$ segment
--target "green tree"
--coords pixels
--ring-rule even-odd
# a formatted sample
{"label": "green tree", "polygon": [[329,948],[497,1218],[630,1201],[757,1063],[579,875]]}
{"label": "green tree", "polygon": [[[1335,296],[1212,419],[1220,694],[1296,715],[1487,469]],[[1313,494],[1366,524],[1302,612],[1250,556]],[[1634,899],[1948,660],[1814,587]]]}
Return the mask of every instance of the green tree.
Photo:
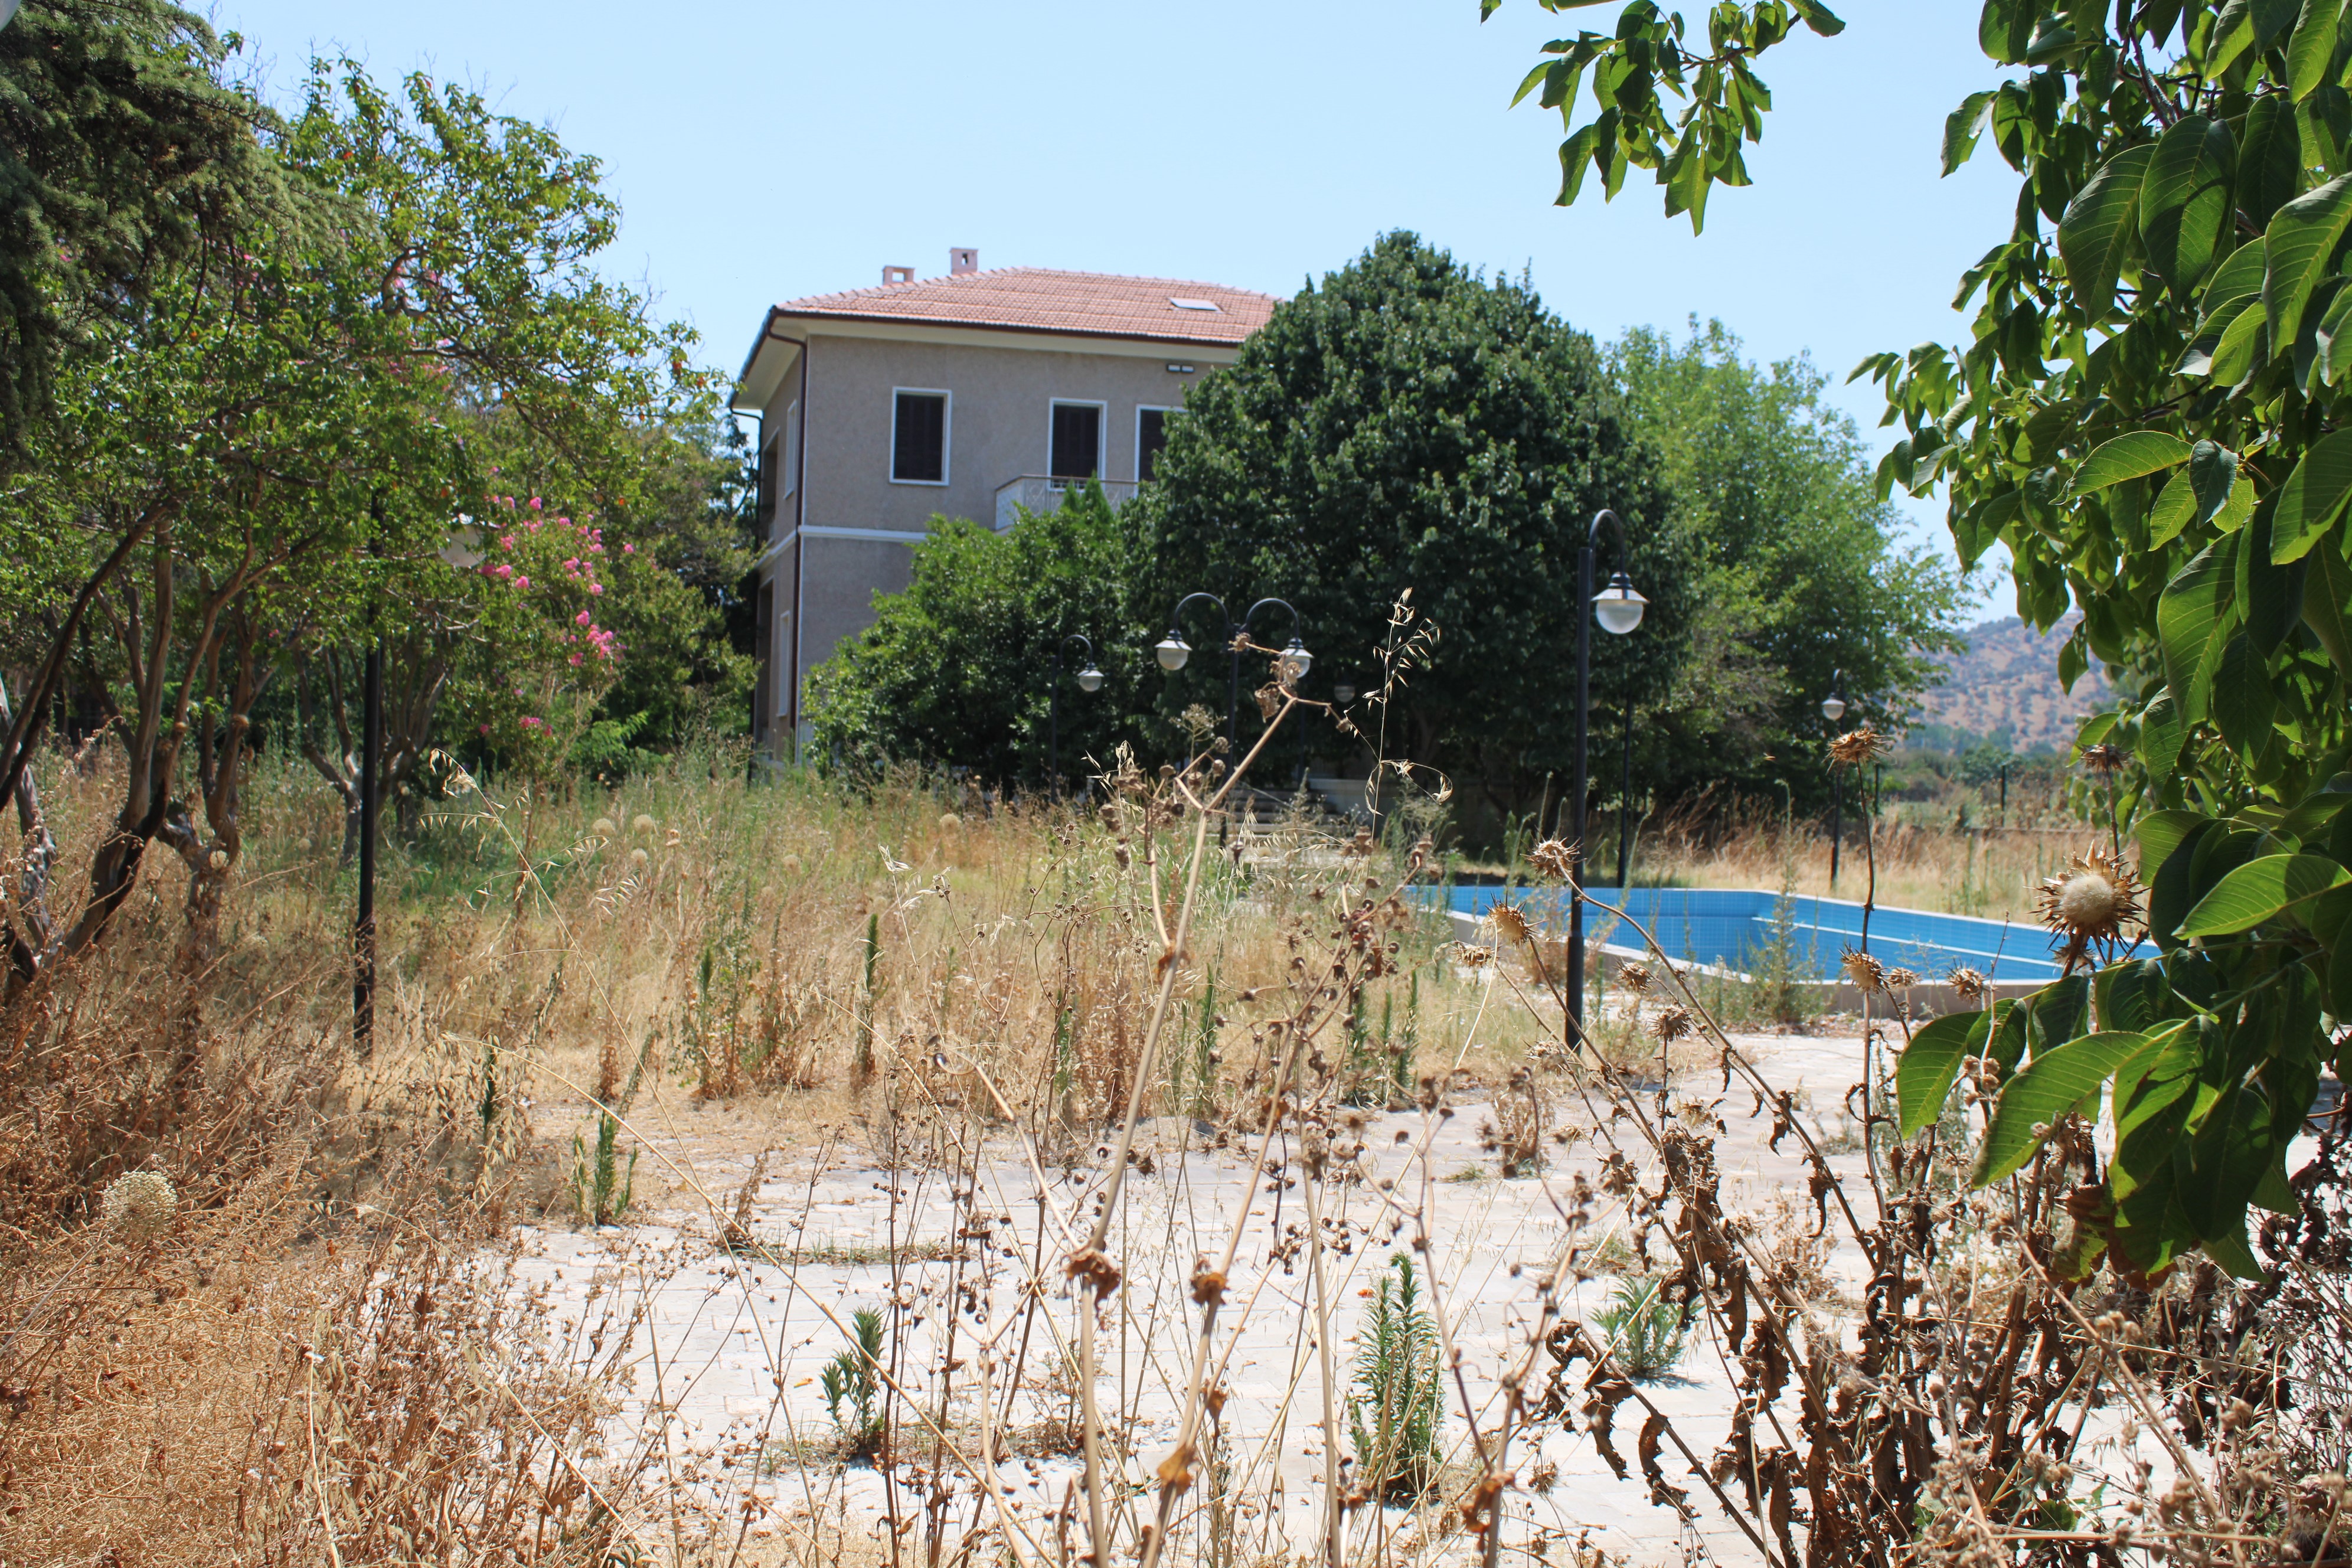
{"label": "green tree", "polygon": [[[1906,432],[1883,463],[1884,482],[1948,490],[1950,525],[1964,565],[2001,542],[2013,552],[2021,615],[2045,629],[2074,605],[2084,613],[2061,658],[2066,679],[2103,661],[2124,694],[2079,737],[2126,770],[2113,805],[2149,884],[2145,921],[2161,956],[2075,975],[1904,1060],[1906,1121],[1935,1116],[1963,1053],[1988,1050],[2012,1069],[1996,1106],[1979,1180],[2018,1170],[2084,1094],[2106,1086],[2119,1136],[2095,1200],[2071,1204],[2123,1268],[2147,1272],[2195,1247],[2249,1275],[2248,1208],[2295,1209],[2283,1164],[2352,1016],[2352,396],[2336,348],[2352,314],[2344,265],[2352,226],[2352,18],[2342,0],[2155,0],[2136,6],[1988,0],[1979,28],[1986,54],[2012,75],[1969,96],[1948,119],[1941,150],[1948,173],[1990,143],[2021,177],[2012,227],[1963,279],[1961,299],[1977,310],[1970,341],[1867,361]],[[1626,126],[1682,138],[1658,104],[1662,80],[1688,95],[1687,126],[1757,120],[1741,56],[1776,5],[1720,5],[1709,14],[1708,62],[1682,52],[1680,22],[1641,2],[1624,8],[1615,37],[1562,40],[1535,79],[1568,115],[1587,69],[1613,133],[1568,144],[1614,160]],[[2065,920],[2083,955],[2126,909],[2081,882]],[[1685,163],[1686,180],[1743,179],[1729,163]]]}
{"label": "green tree", "polygon": [[[640,301],[598,279],[585,258],[610,238],[615,218],[588,161],[570,156],[544,130],[489,114],[478,98],[412,78],[395,100],[352,69],[317,73],[306,113],[256,151],[297,199],[262,212],[225,252],[194,252],[90,323],[89,349],[58,358],[54,417],[28,431],[28,479],[0,510],[0,556],[36,563],[9,578],[11,626],[33,671],[0,758],[0,798],[13,798],[43,870],[9,912],[12,986],[101,939],[160,837],[188,867],[189,962],[207,961],[223,892],[240,854],[241,776],[258,701],[290,658],[362,641],[382,622],[481,654],[519,704],[544,684],[604,690],[610,658],[571,665],[570,654],[598,652],[597,585],[576,523],[569,545],[533,537],[554,568],[537,595],[490,571],[457,572],[442,556],[457,521],[488,518],[499,488],[483,458],[501,426],[566,458],[576,493],[628,497],[631,421],[684,376],[684,341],[654,326]],[[92,850],[87,896],[69,921],[47,912],[47,833],[24,769],[71,666],[110,719],[130,762],[113,829]],[[395,714],[429,716],[446,679],[427,669],[403,688]]]}
{"label": "green tree", "polygon": [[[345,703],[358,698],[340,650],[377,632],[386,645],[385,784],[406,820],[437,781],[425,776],[430,756],[459,739],[478,757],[548,770],[561,765],[637,650],[648,656],[639,689],[683,696],[675,678],[694,668],[677,650],[709,621],[697,587],[679,584],[676,542],[654,525],[711,466],[712,380],[689,365],[690,332],[655,321],[645,299],[602,278],[592,262],[616,234],[620,216],[594,158],[569,150],[546,128],[492,111],[480,95],[413,73],[389,91],[351,61],[313,63],[303,109],[285,141],[288,163],[355,211],[381,312],[405,323],[404,373],[438,397],[432,420],[459,438],[465,470],[448,484],[407,485],[390,467],[375,475],[370,502],[379,516],[411,510],[438,529],[468,518],[498,548],[472,579],[454,577],[432,552],[388,564],[369,607],[399,603],[407,614],[350,618],[314,636],[299,723],[304,752],[355,811],[358,790]],[[456,711],[458,736],[437,735],[446,710]]]}
{"label": "green tree", "polygon": [[1024,514],[1004,533],[969,520],[934,519],[928,539],[915,546],[909,586],[901,594],[876,595],[877,620],[812,674],[810,702],[815,744],[827,758],[861,770],[898,758],[971,767],[984,780],[1043,783],[1046,775],[1054,650],[1071,633],[1090,638],[1106,681],[1099,691],[1082,694],[1073,679],[1084,658],[1075,647],[1065,658],[1060,706],[1060,763],[1066,778],[1082,774],[1088,758],[1107,763],[1117,742],[1135,736],[1130,717],[1147,703],[1146,670],[1156,680],[1142,619],[1129,605],[1142,546],[1129,509],[1115,514],[1096,484],[1070,490],[1055,511]]}
{"label": "green tree", "polygon": [[103,342],[105,323],[142,308],[155,289],[209,260],[215,283],[236,237],[284,202],[286,192],[256,132],[272,121],[264,108],[223,78],[224,44],[196,15],[157,0],[28,0],[0,35],[0,434],[13,467],[29,425],[47,412],[54,377],[66,356]]}
{"label": "green tree", "polygon": [[[1137,606],[1160,617],[1188,590],[1214,591],[1237,613],[1260,595],[1279,595],[1298,608],[1321,673],[1310,689],[1351,673],[1361,688],[1400,590],[1443,632],[1431,668],[1399,695],[1390,730],[1412,759],[1478,783],[1495,812],[1535,807],[1548,774],[1570,768],[1578,553],[1595,512],[1613,508],[1629,525],[1632,576],[1653,603],[1639,637],[1594,638],[1596,703],[1625,690],[1664,692],[1689,645],[1691,563],[1669,528],[1654,458],[1628,430],[1624,408],[1591,340],[1561,321],[1523,284],[1481,278],[1412,234],[1395,233],[1278,308],[1231,368],[1202,379],[1171,433],[1157,477],[1131,506],[1149,538]],[[1202,658],[1167,686],[1163,702],[1225,709],[1225,659]],[[1289,630],[1276,616],[1254,630],[1278,646]],[[1603,541],[1602,578],[1614,566],[1613,542]]]}
{"label": "green tree", "polygon": [[1956,650],[1965,581],[1945,560],[1894,543],[1900,518],[1874,489],[1866,447],[1850,418],[1823,404],[1824,376],[1802,356],[1763,367],[1741,359],[1739,341],[1717,322],[1678,342],[1646,328],[1630,331],[1609,349],[1609,368],[1622,387],[1629,429],[1658,454],[1671,526],[1703,575],[1691,644],[1670,688],[1647,700],[1641,766],[1643,776],[1672,793],[1722,779],[1758,785],[1777,775],[1817,795],[1827,788],[1822,770],[1791,770],[1773,761],[1822,732],[1818,705],[1841,673],[1857,720],[1898,725],[1916,711],[1916,696],[1939,677],[1935,653]]}

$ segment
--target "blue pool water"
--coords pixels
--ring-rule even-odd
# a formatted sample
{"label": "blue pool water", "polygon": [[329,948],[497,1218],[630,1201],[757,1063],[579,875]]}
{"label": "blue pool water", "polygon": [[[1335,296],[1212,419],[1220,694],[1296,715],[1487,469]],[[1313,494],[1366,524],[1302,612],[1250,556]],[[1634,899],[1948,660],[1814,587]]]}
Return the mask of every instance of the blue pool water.
{"label": "blue pool water", "polygon": [[[2058,942],[2039,926],[1880,906],[1870,915],[1870,950],[1884,964],[1911,969],[1933,982],[1957,965],[1969,965],[1999,981],[2043,981],[2059,978]],[[1773,934],[1771,924],[1778,895],[1769,891],[1701,889],[1592,889],[1591,896],[1646,928],[1668,958],[1746,971]],[[1861,944],[1863,906],[1856,902],[1799,895],[1791,900],[1799,969],[1824,981],[1837,976],[1843,950]],[[1587,942],[1637,952],[1644,945],[1640,933],[1611,912],[1587,908]],[[1520,889],[1514,891],[1535,921],[1553,931],[1566,929],[1566,902],[1556,890]],[[1452,891],[1453,910],[1481,914],[1505,895],[1498,886],[1460,886]]]}

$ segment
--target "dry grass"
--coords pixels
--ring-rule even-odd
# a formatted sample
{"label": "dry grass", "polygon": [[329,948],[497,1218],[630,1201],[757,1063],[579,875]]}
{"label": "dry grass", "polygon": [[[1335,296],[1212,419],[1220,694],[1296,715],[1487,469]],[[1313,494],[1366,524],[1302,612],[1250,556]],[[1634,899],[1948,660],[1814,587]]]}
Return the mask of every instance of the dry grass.
{"label": "dry grass", "polygon": [[[1876,826],[1877,900],[1885,905],[2029,923],[2040,882],[2104,833],[2083,823],[2054,799],[2028,803],[2020,792],[2003,823],[1980,811],[1962,826],[1954,809],[1889,801]],[[1778,812],[1757,806],[1730,809],[1694,806],[1645,824],[1633,863],[1643,882],[1678,886],[1776,889],[1785,886],[1800,895],[1861,900],[1866,881],[1864,824],[1857,813],[1848,811],[1835,887],[1830,881],[1830,838],[1820,822],[1800,821],[1785,831]]]}
{"label": "dry grass", "polygon": [[[1913,1143],[1832,1155],[1694,995],[1669,997],[1580,1047],[1540,972],[1515,958],[1470,969],[1403,891],[1428,869],[1414,844],[1352,845],[1292,821],[1226,857],[1202,814],[1223,764],[1159,780],[1117,773],[1087,810],[1003,804],[908,774],[855,793],[718,757],[606,794],[466,789],[424,811],[389,858],[378,1047],[352,1059],[334,797],[294,774],[266,774],[216,966],[179,968],[177,872],[153,871],[103,954],[16,1001],[0,1035],[0,1560],[9,1563],[1069,1563],[1607,1561],[1575,1513],[1614,1472],[1661,1510],[1653,1561],[1690,1550],[1786,1568],[2114,1561],[2129,1541],[2180,1563],[2268,1562],[2245,1543],[2328,1516],[2322,1466],[2342,1464],[2340,1410],[2292,1406],[2253,1352],[2274,1342],[2264,1300],[2204,1273],[2059,1289],[2042,1271],[2088,1142],[2063,1146],[1993,1194],[1958,1196],[1975,1110]],[[1351,1489],[1346,1402],[1359,1298],[1399,1252],[1426,1264],[1432,1356],[1447,1396],[1428,1493],[1383,1500]],[[1699,1314],[1692,1360],[1721,1408],[1668,1415],[1578,1321],[1585,1281],[1638,1271]],[[1781,847],[1696,830],[1660,836],[1659,865],[1771,887]],[[1883,835],[1879,897],[1936,908],[1954,843]],[[153,1237],[107,1228],[104,1188],[131,1170],[167,1175],[180,1209]],[[68,865],[90,842],[107,782],[44,772]],[[1724,1173],[1735,1146],[1783,1160],[1778,1199],[1740,1213]],[[2290,1297],[2304,1356],[2340,1290],[2320,1283]],[[2194,1433],[2168,1412],[2245,1403]],[[873,1357],[856,1351],[858,1308],[878,1320]]]}

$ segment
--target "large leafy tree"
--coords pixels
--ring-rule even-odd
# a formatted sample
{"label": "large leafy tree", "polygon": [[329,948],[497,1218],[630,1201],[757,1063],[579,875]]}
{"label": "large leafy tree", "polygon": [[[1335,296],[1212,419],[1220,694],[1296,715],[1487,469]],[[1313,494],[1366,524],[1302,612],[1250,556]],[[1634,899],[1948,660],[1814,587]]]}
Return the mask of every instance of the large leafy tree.
{"label": "large leafy tree", "polygon": [[1937,652],[1955,650],[1965,578],[1934,552],[1897,546],[1898,517],[1874,490],[1864,445],[1851,419],[1823,402],[1824,375],[1802,356],[1765,367],[1741,358],[1739,341],[1716,321],[1677,342],[1645,328],[1628,331],[1608,352],[1633,431],[1659,455],[1672,525],[1703,574],[1690,649],[1643,725],[1643,776],[1674,791],[1717,781],[1753,784],[1781,776],[1801,795],[1826,793],[1825,771],[1787,765],[1801,741],[1821,736],[1820,700],[1840,678],[1859,718],[1898,725],[1915,710],[1916,695],[1939,677]]}
{"label": "large leafy tree", "polygon": [[[39,873],[21,878],[9,932],[12,984],[25,984],[102,937],[159,837],[188,867],[191,960],[206,960],[222,892],[241,852],[241,775],[258,701],[288,662],[394,630],[396,711],[427,726],[447,675],[433,666],[452,641],[521,701],[608,686],[613,646],[598,618],[601,543],[575,501],[517,544],[545,558],[535,594],[486,570],[457,571],[444,553],[463,517],[488,523],[511,500],[494,468],[499,430],[561,462],[574,494],[603,509],[630,497],[632,422],[684,379],[684,345],[652,324],[641,301],[598,279],[584,259],[610,238],[614,216],[588,162],[570,155],[544,130],[490,114],[476,97],[412,78],[395,98],[351,69],[320,76],[305,114],[253,151],[290,201],[261,209],[221,254],[199,248],[93,322],[87,348],[58,357],[53,417],[30,431],[28,477],[0,511],[0,554],[37,563],[13,581],[9,620],[32,673],[0,756],[0,795],[13,792]],[[91,858],[87,896],[69,920],[48,913],[47,836],[25,767],[71,665],[96,693],[129,757],[122,803]]]}
{"label": "large leafy tree", "polygon": [[434,783],[424,776],[446,713],[458,710],[466,745],[488,758],[552,767],[626,667],[626,649],[644,641],[661,673],[680,673],[676,644],[708,619],[690,591],[662,573],[651,541],[634,537],[650,474],[666,495],[686,482],[679,437],[711,423],[709,379],[690,366],[691,334],[654,321],[644,298],[601,277],[592,261],[618,231],[619,209],[601,183],[598,161],[567,148],[545,127],[494,112],[478,94],[413,74],[388,89],[351,61],[313,66],[303,109],[285,138],[286,163],[353,211],[378,312],[403,333],[395,373],[436,397],[431,427],[457,440],[465,469],[453,485],[386,466],[373,477],[373,511],[442,529],[464,518],[494,547],[473,578],[453,576],[434,552],[390,556],[346,616],[308,640],[299,727],[305,754],[357,809],[348,647],[379,635],[386,647],[386,782],[405,819]]}
{"label": "large leafy tree", "polygon": [[270,119],[251,98],[222,79],[222,41],[196,15],[157,0],[29,0],[0,33],[0,434],[11,466],[21,460],[26,426],[46,413],[59,363],[101,339],[107,323],[142,310],[157,287],[190,276],[221,281],[236,237],[278,203],[284,193],[255,132]]}
{"label": "large leafy tree", "polygon": [[[2147,0],[2109,5],[1989,0],[1979,37],[2000,75],[1953,111],[1942,144],[1948,172],[1989,146],[2021,175],[2013,224],[1961,282],[1976,313],[1970,340],[1871,360],[1905,433],[1885,462],[1885,482],[1948,491],[1950,525],[1963,563],[2002,542],[2014,554],[2020,614],[2044,629],[2078,605],[2066,670],[2105,663],[2125,695],[2081,736],[2123,770],[2115,836],[2132,833],[2158,958],[2114,963],[1989,1014],[1950,1052],[1912,1052],[1904,1065],[1926,1100],[1938,1100],[1962,1049],[1990,1051],[2011,1076],[1995,1110],[1986,1179],[2013,1170],[2092,1089],[2105,1085],[2120,1137],[2095,1193],[2072,1205],[2122,1268],[2153,1271],[2193,1247],[2249,1274],[2248,1207],[2294,1208],[2283,1162],[2329,1065],[2341,1069],[2352,1003],[2352,388],[2346,387],[2352,197],[2352,12],[2339,0]],[[1643,2],[1623,8],[1614,35],[1560,39],[1531,79],[1569,118],[1570,166],[1618,171],[1646,146],[1683,158],[1668,205],[1694,214],[1706,181],[1741,182],[1724,128],[1758,125],[1751,57],[1787,30],[1786,6],[1721,5],[1708,12],[1706,54],[1675,18]],[[1581,81],[1591,82],[1605,132],[1574,126]]]}
{"label": "large leafy tree", "polygon": [[814,741],[826,760],[866,770],[896,758],[971,768],[984,780],[1043,783],[1047,775],[1055,649],[1074,633],[1088,638],[1106,679],[1098,692],[1082,693],[1073,679],[1086,655],[1076,643],[1064,654],[1060,709],[1060,764],[1066,777],[1081,773],[1088,758],[1106,764],[1119,740],[1151,739],[1131,722],[1157,684],[1142,617],[1131,605],[1142,545],[1129,515],[1114,513],[1097,486],[1072,490],[1055,511],[1024,515],[1004,534],[969,520],[935,519],[929,537],[914,548],[910,582],[904,593],[876,596],[877,620],[814,673],[811,695]]}
{"label": "large leafy tree", "polygon": [[[1629,525],[1632,576],[1653,603],[1639,637],[1595,639],[1596,700],[1668,690],[1690,640],[1692,563],[1667,521],[1654,456],[1633,438],[1599,351],[1518,282],[1483,279],[1413,235],[1398,232],[1279,307],[1231,368],[1203,380],[1172,429],[1153,485],[1132,504],[1150,540],[1139,605],[1162,616],[1186,591],[1208,589],[1238,612],[1262,595],[1294,604],[1327,678],[1352,673],[1361,688],[1400,591],[1443,632],[1429,669],[1398,695],[1390,731],[1415,761],[1476,781],[1496,810],[1536,808],[1549,774],[1570,767],[1577,557],[1595,512],[1612,508]],[[1225,659],[1202,658],[1170,685],[1166,701],[1225,707]],[[1289,628],[1273,613],[1254,633],[1280,643]],[[1601,576],[1614,567],[1614,542],[1604,535]]]}

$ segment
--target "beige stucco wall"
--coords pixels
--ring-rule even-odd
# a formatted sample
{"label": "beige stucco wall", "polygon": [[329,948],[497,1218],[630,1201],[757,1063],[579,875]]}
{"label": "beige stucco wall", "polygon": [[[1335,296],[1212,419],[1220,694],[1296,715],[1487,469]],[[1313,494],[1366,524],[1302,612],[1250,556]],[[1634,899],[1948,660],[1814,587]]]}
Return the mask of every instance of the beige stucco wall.
{"label": "beige stucco wall", "polygon": [[[1231,352],[1156,347],[1145,353],[1117,353],[835,336],[814,331],[809,347],[804,522],[920,532],[934,513],[991,521],[998,487],[1017,477],[1046,473],[1051,403],[1058,399],[1107,404],[1106,479],[1136,479],[1136,416],[1139,406],[1181,407],[1186,390],[1216,361],[1231,361]],[[901,388],[950,392],[948,484],[896,483],[888,477],[894,392]],[[1192,363],[1193,374],[1172,374],[1168,363]]]}
{"label": "beige stucco wall", "polygon": [[[800,537],[768,558],[762,576],[775,584],[773,690],[780,721],[804,712],[793,689],[804,689],[808,671],[873,621],[872,596],[903,590],[909,576],[911,539],[840,538],[835,529],[920,536],[935,513],[993,521],[999,486],[1047,469],[1051,405],[1059,399],[1106,404],[1105,479],[1136,479],[1138,408],[1183,406],[1186,390],[1211,369],[1237,357],[1231,348],[1133,343],[1072,349],[1065,340],[992,332],[964,333],[950,341],[827,332],[820,323],[807,322],[806,380],[794,363],[764,408],[763,436],[782,436],[789,405],[798,401],[803,453],[796,494],[780,501],[772,538]],[[950,393],[947,484],[896,483],[888,477],[894,393],[902,387]],[[790,732],[782,722],[771,733],[782,743]],[[1171,373],[1170,363],[1192,365],[1192,374]],[[795,591],[795,552],[803,552]]]}

